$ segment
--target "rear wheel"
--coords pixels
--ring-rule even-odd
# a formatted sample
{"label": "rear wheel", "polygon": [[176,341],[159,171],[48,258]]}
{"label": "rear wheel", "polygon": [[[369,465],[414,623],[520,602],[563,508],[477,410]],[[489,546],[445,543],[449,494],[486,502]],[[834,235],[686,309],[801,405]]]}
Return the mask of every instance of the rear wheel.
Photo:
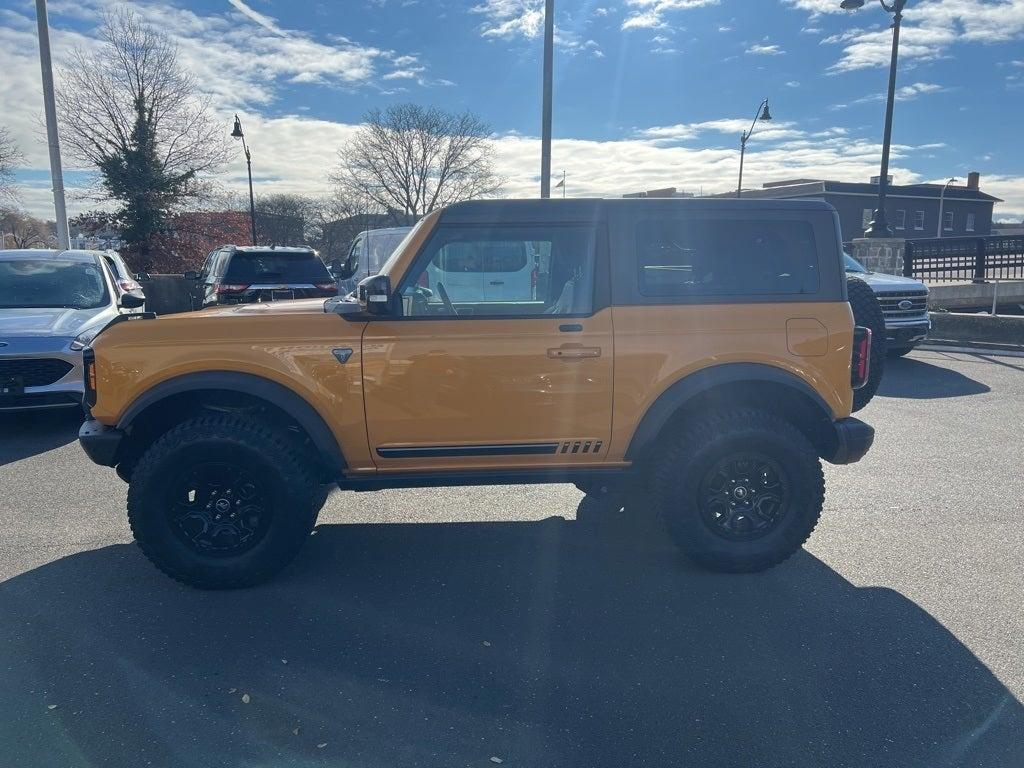
{"label": "rear wheel", "polygon": [[675,543],[693,560],[712,571],[751,572],[766,569],[788,558],[806,541],[819,519],[824,499],[824,480],[817,454],[804,435],[783,419],[762,411],[743,409],[703,417],[666,443],[663,454],[656,461],[653,474],[653,498]]}
{"label": "rear wheel", "polygon": [[884,315],[875,293],[865,281],[853,276],[847,276],[848,299],[853,312],[856,325],[869,328],[872,332],[872,339],[868,382],[861,388],[854,391],[853,411],[858,411],[866,406],[875,395],[882,378],[886,356],[886,332]]}
{"label": "rear wheel", "polygon": [[272,577],[293,559],[305,541],[315,521],[321,491],[284,434],[264,423],[246,416],[222,415],[192,418],[165,433],[142,455],[131,474],[128,497],[128,519],[141,551],[162,571],[173,578],[197,588],[218,589],[250,586]]}

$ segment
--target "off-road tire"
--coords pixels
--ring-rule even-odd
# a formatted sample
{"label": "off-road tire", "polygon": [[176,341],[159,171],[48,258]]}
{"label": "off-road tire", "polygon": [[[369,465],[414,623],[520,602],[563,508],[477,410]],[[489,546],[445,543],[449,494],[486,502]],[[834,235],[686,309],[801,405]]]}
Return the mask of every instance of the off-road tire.
{"label": "off-road tire", "polygon": [[874,292],[866,282],[857,277],[848,275],[847,280],[848,299],[853,312],[856,325],[869,328],[872,332],[872,339],[868,382],[861,388],[854,391],[853,412],[858,411],[865,407],[874,396],[882,379],[886,357],[886,333],[884,316],[879,302]]}
{"label": "off-road tire", "polygon": [[[709,570],[738,573],[761,571],[782,562],[800,549],[817,524],[824,502],[824,479],[817,453],[805,436],[785,419],[756,409],[737,409],[708,415],[692,422],[659,446],[660,454],[653,461],[651,476],[652,499],[674,542],[691,559]],[[787,489],[786,500],[772,527],[757,538],[735,540],[722,535],[707,519],[707,507],[701,504],[701,490],[706,479],[720,463],[733,455],[762,455],[775,462],[782,471]]]}
{"label": "off-road tire", "polygon": [[[200,589],[227,589],[251,586],[273,577],[295,557],[315,524],[321,488],[284,432],[251,416],[219,414],[195,417],[176,426],[155,441],[134,466],[128,492],[128,519],[137,544],[152,563],[171,578]],[[266,507],[269,511],[266,531],[250,548],[237,554],[209,554],[183,542],[174,527],[169,512],[174,490],[184,474],[202,462],[236,465],[256,474],[266,491]]]}
{"label": "off-road tire", "polygon": [[887,348],[887,353],[890,358],[898,358],[906,355],[915,349],[915,346],[895,347],[891,346]]}

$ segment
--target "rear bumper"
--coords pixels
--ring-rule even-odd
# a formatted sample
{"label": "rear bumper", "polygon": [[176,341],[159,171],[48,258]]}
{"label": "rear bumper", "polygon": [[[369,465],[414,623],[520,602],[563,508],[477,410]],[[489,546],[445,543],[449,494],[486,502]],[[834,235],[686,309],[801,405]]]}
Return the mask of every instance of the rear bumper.
{"label": "rear bumper", "polygon": [[854,417],[848,417],[833,422],[834,438],[831,442],[833,447],[829,455],[821,457],[833,464],[849,464],[859,461],[868,451],[873,443],[874,435],[874,428]]}
{"label": "rear bumper", "polygon": [[94,463],[104,466],[115,467],[117,452],[124,434],[121,430],[104,425],[93,419],[84,422],[79,431],[79,441],[84,451]]}

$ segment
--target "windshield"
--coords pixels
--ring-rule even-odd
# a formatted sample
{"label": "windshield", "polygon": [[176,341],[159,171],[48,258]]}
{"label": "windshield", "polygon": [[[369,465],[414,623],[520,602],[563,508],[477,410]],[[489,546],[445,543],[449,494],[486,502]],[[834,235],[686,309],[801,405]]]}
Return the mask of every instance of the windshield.
{"label": "windshield", "polygon": [[367,266],[370,274],[375,274],[401,243],[407,235],[409,230],[385,232],[368,232],[368,251]]}
{"label": "windshield", "polygon": [[428,221],[434,221],[436,214],[431,214],[420,220],[405,236],[392,252],[378,272],[386,274],[390,272],[399,255],[405,248],[408,243]]}
{"label": "windshield", "polygon": [[265,252],[236,252],[231,258],[223,282],[227,284],[249,285],[267,282],[287,284],[309,284],[334,282],[323,262],[314,252],[291,252],[267,251]]}
{"label": "windshield", "polygon": [[54,308],[93,309],[102,307],[109,303],[106,284],[100,267],[97,263],[58,259],[0,259],[0,308]]}
{"label": "windshield", "polygon": [[869,271],[865,268],[851,256],[847,253],[844,253],[845,270],[849,272],[866,273]]}

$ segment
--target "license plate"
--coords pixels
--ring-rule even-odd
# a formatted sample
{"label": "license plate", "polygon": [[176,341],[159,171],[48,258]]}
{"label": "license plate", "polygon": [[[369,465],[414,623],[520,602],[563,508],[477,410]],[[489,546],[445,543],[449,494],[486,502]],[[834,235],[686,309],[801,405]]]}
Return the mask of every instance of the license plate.
{"label": "license plate", "polygon": [[24,386],[23,377],[19,376],[8,376],[6,377],[0,377],[0,397],[5,396],[21,395],[24,394]]}
{"label": "license plate", "polygon": [[288,300],[294,298],[294,291],[284,290],[272,290],[272,300]]}

